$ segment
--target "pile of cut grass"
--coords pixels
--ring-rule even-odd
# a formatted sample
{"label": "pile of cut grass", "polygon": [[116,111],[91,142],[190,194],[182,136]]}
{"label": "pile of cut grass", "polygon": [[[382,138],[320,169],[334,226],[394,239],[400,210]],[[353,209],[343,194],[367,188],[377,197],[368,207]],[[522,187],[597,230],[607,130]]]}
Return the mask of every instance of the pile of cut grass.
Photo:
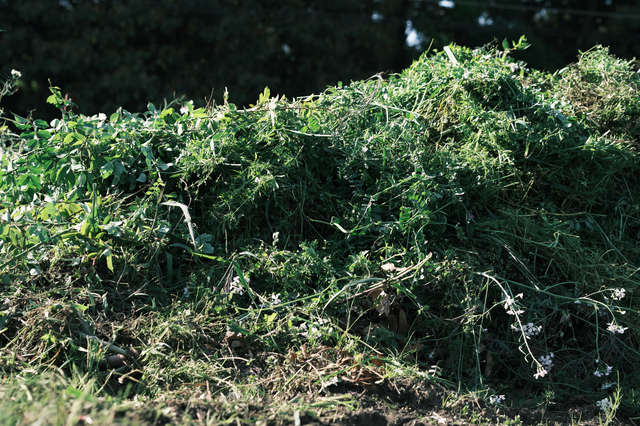
{"label": "pile of cut grass", "polygon": [[[633,367],[640,361],[635,292],[638,287],[640,216],[638,141],[640,75],[600,46],[582,54],[579,62],[553,75],[530,70],[491,46],[473,50],[459,47],[422,57],[403,73],[330,88],[324,93],[290,101],[264,92],[255,106],[242,111],[229,103],[195,111],[190,103],[176,103],[138,115],[121,110],[110,116],[83,117],[64,111],[67,102],[54,87],[50,101],[60,106],[63,117],[51,123],[15,118],[23,133],[3,152],[0,182],[0,262],[2,281],[0,324],[1,368],[13,380],[53,369],[82,380],[92,393],[144,398],[288,395],[343,384],[373,388],[400,375],[476,391],[517,395],[523,389],[556,402],[578,395],[596,402],[621,385],[633,395],[640,379]],[[105,355],[114,350],[129,358],[112,370],[104,362]],[[633,414],[637,408],[633,396],[621,405]]]}

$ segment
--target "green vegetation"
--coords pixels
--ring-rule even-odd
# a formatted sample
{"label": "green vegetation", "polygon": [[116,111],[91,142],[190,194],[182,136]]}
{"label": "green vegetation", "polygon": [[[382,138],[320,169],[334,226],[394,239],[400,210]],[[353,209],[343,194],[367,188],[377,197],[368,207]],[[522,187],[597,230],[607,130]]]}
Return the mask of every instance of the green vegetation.
{"label": "green vegetation", "polygon": [[637,416],[640,351],[636,290],[640,281],[640,165],[637,150],[640,131],[639,74],[600,46],[582,54],[579,62],[549,76],[510,59],[509,51],[526,47],[524,40],[509,46],[470,49],[453,46],[421,58],[401,74],[338,85],[321,94],[293,100],[271,96],[267,88],[253,107],[241,110],[231,103],[195,109],[191,103],[174,103],[136,115],[120,109],[112,115],[80,116],[54,86],[49,100],[63,115],[51,123],[14,117],[21,134],[0,133],[4,143],[0,168],[0,355],[2,408],[10,420],[0,424],[59,424],[88,415],[95,424],[256,422],[282,424],[319,418],[339,406],[346,410],[359,406],[354,397],[333,395],[333,389],[355,387],[371,392],[428,384],[457,392],[440,403],[459,401],[458,415],[476,419],[470,400],[490,406],[547,407],[581,398],[602,409],[602,422],[609,423],[620,409]]}

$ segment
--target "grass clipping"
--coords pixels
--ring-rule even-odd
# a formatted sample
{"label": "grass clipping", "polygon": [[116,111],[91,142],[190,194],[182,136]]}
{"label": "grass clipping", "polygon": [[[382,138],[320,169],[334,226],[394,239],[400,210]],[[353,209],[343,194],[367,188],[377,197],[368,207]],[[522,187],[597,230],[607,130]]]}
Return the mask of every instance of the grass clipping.
{"label": "grass clipping", "polygon": [[[51,101],[60,105],[63,117],[53,123],[16,119],[23,132],[3,154],[1,245],[3,284],[0,323],[4,372],[59,368],[92,378],[96,391],[131,392],[152,396],[206,380],[207,394],[237,395],[239,373],[252,371],[252,359],[266,371],[281,372],[259,385],[270,392],[322,389],[341,383],[372,389],[406,368],[433,381],[476,389],[548,391],[600,400],[615,374],[631,386],[640,379],[634,366],[640,362],[635,292],[639,282],[640,193],[638,152],[640,76],[601,46],[582,54],[579,62],[552,75],[530,70],[493,47],[470,49],[452,46],[444,52],[423,56],[403,73],[329,88],[322,94],[291,101],[264,92],[255,106],[241,110],[231,103],[198,110],[188,103],[136,115],[120,110],[108,118],[75,116],[54,87]],[[107,374],[102,359],[114,345],[138,347],[140,356]]]}

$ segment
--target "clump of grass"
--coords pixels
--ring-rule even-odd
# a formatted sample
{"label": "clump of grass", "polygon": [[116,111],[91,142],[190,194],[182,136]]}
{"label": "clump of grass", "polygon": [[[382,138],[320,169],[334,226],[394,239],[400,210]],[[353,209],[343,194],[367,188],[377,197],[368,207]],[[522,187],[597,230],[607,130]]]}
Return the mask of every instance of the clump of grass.
{"label": "clump of grass", "polygon": [[[495,393],[526,387],[558,399],[570,394],[602,399],[602,375],[616,370],[622,383],[636,381],[632,366],[639,360],[636,298],[640,220],[637,143],[637,103],[632,96],[640,78],[624,63],[598,47],[582,55],[578,64],[552,76],[530,70],[493,46],[474,49],[456,47],[423,56],[403,73],[340,85],[303,99],[273,98],[267,88],[253,107],[242,111],[227,102],[196,111],[190,103],[176,103],[138,115],[121,110],[111,116],[82,117],[66,111],[53,124],[16,118],[22,140],[3,152],[1,241],[3,290],[0,344],[15,357],[36,357],[38,371],[55,367],[85,373],[98,380],[100,392],[117,393],[129,382],[131,393],[154,398],[205,383],[211,396],[282,389],[290,393],[308,386],[327,387],[327,379],[312,375],[325,368],[345,383],[374,387],[407,367],[435,382]],[[139,347],[141,354],[114,373],[99,369],[109,345],[89,345],[92,334],[113,345]],[[317,369],[295,374],[301,356]],[[64,108],[67,102],[54,87],[50,101]],[[3,367],[21,375],[25,367],[12,361]]]}

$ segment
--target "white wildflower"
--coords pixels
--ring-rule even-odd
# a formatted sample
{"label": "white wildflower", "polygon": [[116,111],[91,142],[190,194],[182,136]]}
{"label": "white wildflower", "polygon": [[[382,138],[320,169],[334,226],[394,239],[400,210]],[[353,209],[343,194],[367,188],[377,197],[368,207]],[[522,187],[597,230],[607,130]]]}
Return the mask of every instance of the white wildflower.
{"label": "white wildflower", "polygon": [[616,325],[612,323],[608,323],[608,325],[607,330],[613,333],[625,334],[624,333],[624,331],[628,329],[628,327],[624,327]]}
{"label": "white wildflower", "polygon": [[308,323],[302,323],[298,328],[301,330],[306,330],[302,332],[299,334],[307,339],[318,333],[319,330],[314,326],[313,325],[309,328],[307,324]]}
{"label": "white wildflower", "polygon": [[612,297],[613,300],[620,300],[624,298],[625,296],[625,289],[623,288],[619,288],[621,289],[614,289],[611,297]]}
{"label": "white wildflower", "polygon": [[542,326],[536,326],[531,322],[522,327],[522,328],[519,327],[514,324],[511,325],[511,327],[514,331],[518,332],[522,331],[523,334],[528,338],[532,337],[533,336],[539,335],[542,329]]}
{"label": "white wildflower", "polygon": [[540,366],[538,372],[534,376],[535,379],[546,376],[550,372],[550,368],[553,367],[553,363],[552,358],[554,358],[554,354],[550,353],[549,355],[544,355],[539,357],[538,360],[540,362]]}
{"label": "white wildflower", "polygon": [[545,375],[549,373],[549,371],[547,370],[543,369],[534,374],[534,378],[537,379],[541,377],[547,376]]}
{"label": "white wildflower", "polygon": [[11,72],[12,77],[19,78],[21,77],[21,72],[14,69],[12,69]]}
{"label": "white wildflower", "polygon": [[[611,373],[613,369],[613,367],[611,366],[606,366],[606,368],[605,370],[599,369],[594,372],[593,375],[597,377],[609,376]],[[596,360],[596,364],[597,363],[600,361]]]}
{"label": "white wildflower", "polygon": [[[520,309],[516,311],[513,307],[514,305],[517,307],[515,299],[507,295],[504,303],[504,307],[508,314],[511,315],[518,315],[524,313],[524,311]],[[515,296],[517,298],[522,298],[523,294],[521,293]]]}
{"label": "white wildflower", "polygon": [[275,293],[271,295],[271,306],[273,306],[281,304],[282,302],[280,298],[280,293]]}
{"label": "white wildflower", "polygon": [[602,410],[602,411],[606,411],[607,409],[611,407],[611,403],[608,397],[604,399],[596,402],[596,406]]}
{"label": "white wildflower", "polygon": [[[229,292],[231,293],[235,293],[240,295],[244,294],[245,290],[243,286],[240,282],[240,278],[239,276],[235,276],[229,286]],[[250,281],[250,279],[249,278],[245,278],[247,285]]]}
{"label": "white wildflower", "polygon": [[545,367],[547,368],[551,368],[553,365],[552,357],[553,359],[555,354],[551,353],[549,355],[545,356],[544,355],[540,357],[539,358],[540,363]]}
{"label": "white wildflower", "polygon": [[505,395],[491,395],[490,398],[490,404],[495,405],[497,405],[501,403],[505,400]]}
{"label": "white wildflower", "polygon": [[[185,103],[180,109],[180,113],[184,115],[185,114],[189,112],[189,108]],[[187,103],[190,104],[192,106],[194,105],[193,100],[191,100]]]}

